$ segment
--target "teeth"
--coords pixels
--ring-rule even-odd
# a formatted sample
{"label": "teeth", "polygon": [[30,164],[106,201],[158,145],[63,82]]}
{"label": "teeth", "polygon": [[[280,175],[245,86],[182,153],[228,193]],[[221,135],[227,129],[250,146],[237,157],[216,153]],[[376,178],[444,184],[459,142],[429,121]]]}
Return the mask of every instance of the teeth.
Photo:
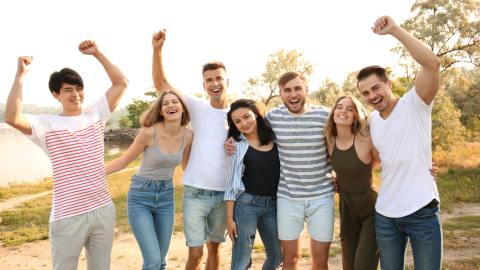
{"label": "teeth", "polygon": [[345,119],[347,119],[347,117],[343,116],[338,116],[338,118]]}
{"label": "teeth", "polygon": [[381,98],[375,101],[373,101],[374,104],[378,103],[381,99]]}
{"label": "teeth", "polygon": [[218,90],[211,90],[215,93],[216,93],[220,91],[220,89],[216,89]]}

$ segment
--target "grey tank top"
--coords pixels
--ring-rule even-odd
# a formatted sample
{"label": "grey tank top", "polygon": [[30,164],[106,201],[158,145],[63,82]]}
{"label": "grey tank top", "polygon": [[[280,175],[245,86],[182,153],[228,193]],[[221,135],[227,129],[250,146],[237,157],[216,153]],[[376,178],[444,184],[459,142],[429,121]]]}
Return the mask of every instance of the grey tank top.
{"label": "grey tank top", "polygon": [[158,145],[157,141],[156,132],[156,128],[154,124],[154,144],[150,147],[147,146],[143,152],[143,154],[140,166],[138,170],[137,175],[145,179],[159,181],[172,179],[175,171],[175,168],[181,163],[185,146],[186,129],[185,127],[183,141],[181,149],[177,153],[173,154],[166,154],[162,152]]}

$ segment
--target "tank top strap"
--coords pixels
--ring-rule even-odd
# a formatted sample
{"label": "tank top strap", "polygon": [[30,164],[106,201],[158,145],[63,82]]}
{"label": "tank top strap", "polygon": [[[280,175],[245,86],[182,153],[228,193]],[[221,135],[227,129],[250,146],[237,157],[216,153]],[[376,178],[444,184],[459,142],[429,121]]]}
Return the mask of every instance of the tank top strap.
{"label": "tank top strap", "polygon": [[157,144],[156,129],[156,128],[154,124],[151,125],[154,127],[154,144],[152,146],[158,145]]}

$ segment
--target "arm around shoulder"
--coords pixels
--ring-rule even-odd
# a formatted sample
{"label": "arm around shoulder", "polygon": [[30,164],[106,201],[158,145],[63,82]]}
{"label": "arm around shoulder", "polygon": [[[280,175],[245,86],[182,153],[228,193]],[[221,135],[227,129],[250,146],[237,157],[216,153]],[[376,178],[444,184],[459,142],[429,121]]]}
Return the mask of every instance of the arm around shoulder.
{"label": "arm around shoulder", "polygon": [[189,129],[187,127],[186,132],[187,132],[185,140],[185,146],[182,158],[181,167],[182,165],[182,170],[185,171],[188,164],[192,146],[194,133]]}

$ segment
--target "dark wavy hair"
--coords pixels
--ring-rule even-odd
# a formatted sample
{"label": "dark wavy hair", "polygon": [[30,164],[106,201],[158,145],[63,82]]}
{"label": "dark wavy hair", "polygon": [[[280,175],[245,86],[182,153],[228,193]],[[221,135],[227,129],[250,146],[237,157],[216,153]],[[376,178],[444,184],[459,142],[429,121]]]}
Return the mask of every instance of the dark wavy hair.
{"label": "dark wavy hair", "polygon": [[240,99],[230,104],[230,110],[227,114],[227,119],[229,127],[228,138],[233,137],[237,142],[241,140],[240,136],[240,132],[235,125],[231,116],[234,111],[240,108],[246,108],[251,110],[255,114],[257,123],[257,128],[258,136],[260,140],[260,145],[268,145],[272,141],[274,137],[274,133],[272,129],[267,124],[263,117],[261,112],[256,105],[254,100],[248,99]]}

